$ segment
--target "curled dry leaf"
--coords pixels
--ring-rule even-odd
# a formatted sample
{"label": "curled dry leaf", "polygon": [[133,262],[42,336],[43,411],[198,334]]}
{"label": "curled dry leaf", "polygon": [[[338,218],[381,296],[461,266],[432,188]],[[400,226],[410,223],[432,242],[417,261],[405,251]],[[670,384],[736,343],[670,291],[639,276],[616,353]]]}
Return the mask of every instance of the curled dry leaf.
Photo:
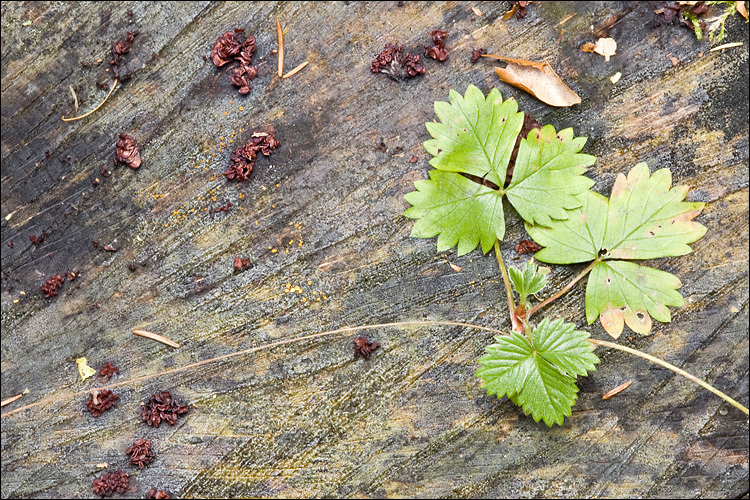
{"label": "curled dry leaf", "polygon": [[749,19],[748,16],[748,12],[745,6],[745,2],[743,1],[737,1],[736,4],[736,8],[738,13],[747,20]]}
{"label": "curled dry leaf", "polygon": [[612,38],[599,38],[594,48],[594,52],[604,56],[606,62],[608,62],[611,56],[615,55],[617,47],[616,41]]}
{"label": "curled dry leaf", "polygon": [[495,72],[502,81],[526,91],[547,104],[559,107],[565,107],[581,103],[581,99],[578,95],[565,85],[549,64],[491,55],[486,55],[482,57],[489,57],[501,60],[507,64],[505,68],[495,67]]}

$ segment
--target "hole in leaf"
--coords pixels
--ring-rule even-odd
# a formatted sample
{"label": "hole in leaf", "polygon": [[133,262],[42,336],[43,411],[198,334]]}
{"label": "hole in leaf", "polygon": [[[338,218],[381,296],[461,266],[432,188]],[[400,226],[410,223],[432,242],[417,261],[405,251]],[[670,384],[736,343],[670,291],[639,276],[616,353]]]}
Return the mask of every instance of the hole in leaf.
{"label": "hole in leaf", "polygon": [[607,254],[608,252],[608,250],[606,249],[602,249],[598,252],[598,256],[601,257]]}
{"label": "hole in leaf", "polygon": [[655,236],[655,232],[651,230],[649,232],[648,230],[648,235],[651,236]]}
{"label": "hole in leaf", "polygon": [[611,283],[612,279],[611,281],[611,278],[607,277],[605,280],[606,285],[607,284]]}
{"label": "hole in leaf", "polygon": [[637,317],[640,322],[644,321],[645,317],[645,315],[644,313],[639,311],[636,314]]}

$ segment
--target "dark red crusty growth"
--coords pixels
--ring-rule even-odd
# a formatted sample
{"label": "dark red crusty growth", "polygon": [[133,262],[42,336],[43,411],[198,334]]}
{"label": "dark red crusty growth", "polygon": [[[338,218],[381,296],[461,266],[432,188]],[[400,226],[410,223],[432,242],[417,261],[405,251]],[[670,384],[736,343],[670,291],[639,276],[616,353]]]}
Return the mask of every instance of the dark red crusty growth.
{"label": "dark red crusty growth", "polygon": [[514,246],[515,250],[519,254],[523,254],[536,252],[542,249],[543,247],[535,242],[531,240],[522,240]]}
{"label": "dark red crusty growth", "polygon": [[421,63],[420,56],[402,52],[404,47],[387,43],[384,49],[371,64],[371,71],[374,73],[383,73],[395,80],[402,80],[406,78],[414,77],[418,74],[424,74],[425,69]]}
{"label": "dark red crusty growth", "polygon": [[116,144],[116,151],[115,158],[116,162],[124,163],[134,169],[138,169],[141,165],[140,150],[134,138],[127,134],[121,133]]}
{"label": "dark red crusty growth", "polygon": [[98,417],[106,411],[116,405],[119,395],[115,394],[109,390],[103,390],[99,391],[94,391],[98,394],[90,394],[86,405],[93,417]]}
{"label": "dark red crusty growth", "polygon": [[260,133],[256,132],[243,146],[237,148],[230,156],[230,163],[228,169],[222,174],[231,180],[242,181],[247,181],[253,169],[256,158],[259,152],[266,156],[270,156],[275,148],[281,144],[274,138],[273,133]]}
{"label": "dark red crusty growth", "polygon": [[129,478],[127,474],[120,470],[102,474],[100,477],[95,479],[92,486],[95,494],[103,496],[111,496],[114,492],[123,493],[127,491],[129,487]]}
{"label": "dark red crusty growth", "polygon": [[357,356],[361,356],[365,359],[368,359],[371,353],[375,350],[379,348],[381,344],[377,342],[369,342],[363,335],[354,339],[354,343],[355,359]]}
{"label": "dark red crusty growth", "polygon": [[152,462],[155,458],[155,453],[151,448],[152,445],[150,440],[144,439],[138,439],[130,446],[126,452],[130,456],[129,461],[131,465],[138,465],[141,470],[144,466]]}
{"label": "dark red crusty growth", "polygon": [[252,58],[253,54],[256,49],[256,40],[252,35],[245,38],[243,29],[235,29],[234,32],[227,32],[218,38],[213,46],[211,58],[214,63],[218,68],[234,60],[240,64],[231,69],[230,75],[230,82],[239,88],[239,93],[244,95],[250,92],[250,82],[257,76],[258,68],[252,65]]}
{"label": "dark red crusty growth", "polygon": [[168,391],[162,391],[153,395],[149,401],[143,406],[141,414],[142,421],[153,427],[158,427],[163,420],[170,425],[175,425],[177,421],[178,415],[185,414],[188,410],[187,405],[183,405],[176,402]]}

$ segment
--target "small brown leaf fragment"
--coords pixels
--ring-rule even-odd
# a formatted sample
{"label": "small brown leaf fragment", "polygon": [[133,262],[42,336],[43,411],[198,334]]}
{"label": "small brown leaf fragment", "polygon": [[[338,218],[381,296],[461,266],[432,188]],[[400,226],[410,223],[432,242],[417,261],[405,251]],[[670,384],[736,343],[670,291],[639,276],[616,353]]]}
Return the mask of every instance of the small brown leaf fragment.
{"label": "small brown leaf fragment", "polygon": [[522,240],[517,244],[515,245],[514,250],[519,254],[523,254],[536,252],[542,249],[542,246],[531,240]]}
{"label": "small brown leaf fragment", "polygon": [[628,380],[628,381],[620,385],[608,392],[604,395],[602,397],[603,400],[606,400],[616,395],[625,390],[632,384],[632,380]]}
{"label": "small brown leaf fragment", "polygon": [[594,52],[596,45],[593,43],[588,42],[590,43],[586,43],[581,47],[581,51],[589,53],[594,53]]}
{"label": "small brown leaf fragment", "polygon": [[675,57],[673,56],[669,58],[673,67],[675,67],[679,64],[679,60]]}
{"label": "small brown leaf fragment", "polygon": [[506,63],[506,68],[495,67],[495,71],[500,79],[504,82],[517,87],[531,94],[546,104],[559,107],[565,107],[581,103],[580,97],[565,85],[549,64],[491,55],[485,55],[484,57],[496,58]]}
{"label": "small brown leaf fragment", "polygon": [[418,162],[418,157],[416,156],[412,156],[410,160],[410,163],[414,163]]}
{"label": "small brown leaf fragment", "polygon": [[118,250],[119,249],[111,245],[105,245],[103,248],[103,250],[110,252],[117,252]]}
{"label": "small brown leaf fragment", "polygon": [[473,12],[477,17],[481,17],[483,13],[482,12],[482,11],[477,8],[473,6],[471,8]]}
{"label": "small brown leaf fragment", "polygon": [[745,2],[743,1],[737,1],[736,4],[736,9],[739,14],[746,19],[746,22],[749,18],[748,17],[748,12],[745,6]]}
{"label": "small brown leaf fragment", "polygon": [[233,265],[234,269],[239,271],[247,267],[250,263],[250,259],[248,258],[243,258],[238,256],[234,258]]}
{"label": "small brown leaf fragment", "polygon": [[364,358],[364,359],[368,359],[371,353],[375,350],[379,348],[381,344],[377,342],[369,342],[363,335],[354,339],[354,347],[355,357],[360,356]]}
{"label": "small brown leaf fragment", "polygon": [[172,497],[166,491],[160,490],[155,489],[157,488],[151,488],[146,494],[145,498],[148,499],[164,500],[168,500]]}
{"label": "small brown leaf fragment", "polygon": [[462,270],[462,267],[457,265],[453,263],[449,263],[449,265],[454,271],[459,272]]}
{"label": "small brown leaf fragment", "polygon": [[502,21],[506,21],[510,19],[517,12],[519,8],[519,4],[514,4],[512,8],[505,13],[501,18]]}
{"label": "small brown leaf fragment", "polygon": [[612,38],[601,38],[597,40],[594,50],[594,52],[604,56],[605,62],[609,61],[611,56],[615,55],[617,47],[616,41]]}

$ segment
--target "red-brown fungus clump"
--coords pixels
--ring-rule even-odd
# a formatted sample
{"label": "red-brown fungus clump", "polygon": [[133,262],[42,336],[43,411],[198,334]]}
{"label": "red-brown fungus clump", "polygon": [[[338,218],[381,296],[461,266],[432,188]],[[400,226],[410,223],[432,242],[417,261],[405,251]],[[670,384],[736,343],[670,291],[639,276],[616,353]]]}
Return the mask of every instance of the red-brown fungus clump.
{"label": "red-brown fungus clump", "polygon": [[230,163],[228,169],[222,174],[229,179],[240,182],[249,180],[250,173],[252,172],[256,158],[259,152],[266,156],[270,156],[275,148],[281,144],[274,137],[272,133],[255,132],[243,146],[237,148],[230,156]]}
{"label": "red-brown fungus clump", "polygon": [[418,74],[424,74],[425,69],[421,62],[420,56],[402,52],[404,47],[387,43],[384,49],[371,64],[371,71],[374,73],[383,73],[395,80],[401,80],[415,76]]}
{"label": "red-brown fungus clump", "polygon": [[257,76],[258,68],[252,65],[252,58],[253,54],[256,49],[256,40],[252,35],[245,38],[243,29],[235,29],[234,32],[227,32],[218,38],[213,46],[211,58],[213,62],[217,67],[221,67],[233,61],[240,63],[230,71],[230,82],[235,86],[240,87],[238,92],[243,95],[249,93],[251,88],[249,83]]}

